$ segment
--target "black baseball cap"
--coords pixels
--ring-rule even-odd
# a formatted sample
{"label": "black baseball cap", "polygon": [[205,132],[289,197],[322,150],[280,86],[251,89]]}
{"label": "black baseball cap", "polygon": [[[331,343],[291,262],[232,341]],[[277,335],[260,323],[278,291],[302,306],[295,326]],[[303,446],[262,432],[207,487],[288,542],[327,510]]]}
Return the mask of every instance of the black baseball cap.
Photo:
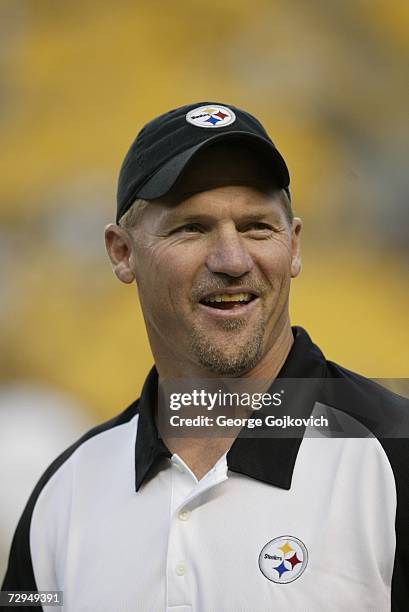
{"label": "black baseball cap", "polygon": [[270,161],[272,172],[278,188],[286,190],[289,196],[289,186],[290,178],[286,163],[260,122],[251,114],[234,106],[215,102],[199,102],[174,109],[157,117],[146,124],[138,134],[127,153],[120,169],[117,193],[117,222],[130,207],[136,199],[152,200],[161,197],[167,193],[186,169],[193,158],[198,152],[216,142],[244,143],[249,147],[265,154],[266,159]]}

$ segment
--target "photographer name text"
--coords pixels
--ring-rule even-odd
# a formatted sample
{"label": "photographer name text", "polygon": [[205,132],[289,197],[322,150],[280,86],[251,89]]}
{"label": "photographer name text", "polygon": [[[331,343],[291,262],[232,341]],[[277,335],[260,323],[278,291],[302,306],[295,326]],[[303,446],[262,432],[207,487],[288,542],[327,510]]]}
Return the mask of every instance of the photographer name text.
{"label": "photographer name text", "polygon": [[287,415],[279,417],[268,415],[263,418],[237,418],[220,415],[215,418],[207,416],[198,416],[191,418],[172,415],[169,420],[171,427],[190,427],[194,428],[213,427],[238,427],[250,429],[265,427],[271,427],[283,429],[294,427],[329,427],[328,419],[322,416],[318,417],[298,418]]}

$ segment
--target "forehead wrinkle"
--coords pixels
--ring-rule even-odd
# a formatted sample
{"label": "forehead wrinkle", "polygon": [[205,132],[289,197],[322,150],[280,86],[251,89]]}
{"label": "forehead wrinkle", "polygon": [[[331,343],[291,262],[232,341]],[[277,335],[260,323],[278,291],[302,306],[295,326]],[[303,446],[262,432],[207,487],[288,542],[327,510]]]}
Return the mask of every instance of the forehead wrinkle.
{"label": "forehead wrinkle", "polygon": [[239,192],[236,187],[231,185],[197,193],[178,203],[174,199],[167,196],[151,201],[144,212],[145,222],[145,231],[156,233],[167,230],[171,226],[181,223],[200,221],[199,216],[209,224],[213,224],[223,219],[231,219],[236,223],[242,223],[248,220],[260,220],[259,215],[269,222],[274,223],[280,222],[281,218],[280,213],[282,208],[279,201],[277,190],[271,190],[269,194],[261,191],[251,186],[242,186]]}

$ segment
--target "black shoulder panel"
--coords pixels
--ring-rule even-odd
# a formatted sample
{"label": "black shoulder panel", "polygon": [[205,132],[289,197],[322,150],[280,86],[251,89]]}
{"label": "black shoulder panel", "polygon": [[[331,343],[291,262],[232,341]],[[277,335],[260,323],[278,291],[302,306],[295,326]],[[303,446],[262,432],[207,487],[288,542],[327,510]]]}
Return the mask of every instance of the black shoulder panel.
{"label": "black shoulder panel", "polygon": [[387,456],[394,476],[397,498],[397,506],[395,523],[396,541],[396,548],[392,583],[391,612],[406,612],[409,608],[409,400],[394,393],[366,378],[331,362],[327,362],[328,377],[323,386],[326,403],[355,417],[362,423],[377,437]]}
{"label": "black shoulder panel", "polygon": [[322,402],[344,412],[360,421],[378,439],[385,438],[409,438],[409,400],[396,394],[370,379],[348,370],[332,362],[327,361],[327,377],[322,383]]}
{"label": "black shoulder panel", "polygon": [[407,612],[409,604],[409,439],[379,439],[388,457],[395,478],[397,494],[396,531],[396,546],[395,559],[392,583],[392,612]]}

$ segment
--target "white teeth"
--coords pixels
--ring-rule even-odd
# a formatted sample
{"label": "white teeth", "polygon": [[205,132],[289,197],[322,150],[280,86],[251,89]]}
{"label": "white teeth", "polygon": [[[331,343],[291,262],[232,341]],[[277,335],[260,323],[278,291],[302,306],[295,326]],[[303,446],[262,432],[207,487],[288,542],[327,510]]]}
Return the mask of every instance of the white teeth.
{"label": "white teeth", "polygon": [[247,302],[251,300],[253,294],[247,293],[240,293],[236,294],[219,294],[205,299],[204,301],[212,303],[217,302]]}

